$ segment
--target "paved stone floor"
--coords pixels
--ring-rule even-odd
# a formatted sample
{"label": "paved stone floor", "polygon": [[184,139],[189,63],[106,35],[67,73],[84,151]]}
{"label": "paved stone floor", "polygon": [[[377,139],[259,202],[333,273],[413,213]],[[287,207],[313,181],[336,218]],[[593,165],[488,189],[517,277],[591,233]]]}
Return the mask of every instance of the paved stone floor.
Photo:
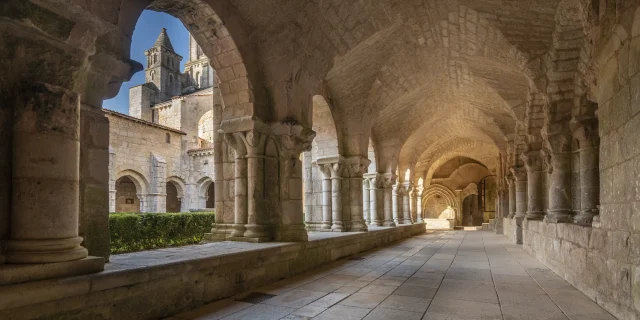
{"label": "paved stone floor", "polygon": [[[589,319],[616,319],[599,306],[516,245],[508,243],[505,237],[482,231],[447,231],[416,236],[389,246],[363,253],[349,259],[344,259],[308,273],[283,280],[235,297],[215,302],[194,310],[173,316],[169,320],[192,319],[345,319],[393,319],[397,320],[428,319],[446,320],[469,319]],[[270,294],[265,296],[256,293]]]}

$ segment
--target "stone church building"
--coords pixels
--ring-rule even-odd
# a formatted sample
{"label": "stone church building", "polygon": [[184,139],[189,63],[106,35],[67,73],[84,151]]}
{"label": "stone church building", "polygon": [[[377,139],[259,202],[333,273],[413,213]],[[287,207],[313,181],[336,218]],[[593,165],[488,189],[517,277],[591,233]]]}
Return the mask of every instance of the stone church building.
{"label": "stone church building", "polygon": [[182,212],[215,207],[213,152],[214,104],[220,104],[219,91],[215,81],[215,72],[195,40],[190,36],[189,58],[182,73],[180,69],[180,62],[183,58],[175,52],[166,30],[162,29],[153,47],[146,51],[145,83],[129,89],[129,115],[105,109],[110,125],[109,137],[110,141],[109,155],[110,199],[109,211],[114,212]]}
{"label": "stone church building", "polygon": [[[0,6],[0,319],[513,319],[640,319],[640,0],[134,0],[4,0]],[[215,207],[215,221],[202,244],[115,255],[110,254],[109,211],[182,211]],[[146,54],[145,66],[130,57],[133,29],[144,10],[162,11],[179,19],[193,37],[185,70],[164,31]],[[101,108],[137,72],[145,72],[146,84],[131,88],[129,116]]]}

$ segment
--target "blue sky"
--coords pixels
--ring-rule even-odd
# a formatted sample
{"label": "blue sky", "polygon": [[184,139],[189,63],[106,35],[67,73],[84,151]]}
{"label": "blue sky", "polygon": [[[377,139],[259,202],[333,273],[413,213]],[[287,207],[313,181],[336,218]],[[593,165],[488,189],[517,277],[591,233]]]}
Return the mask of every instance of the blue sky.
{"label": "blue sky", "polygon": [[[181,21],[167,14],[145,10],[141,16],[135,28],[132,41],[131,50],[131,59],[140,62],[146,67],[146,59],[144,55],[144,51],[152,47],[162,28],[166,28],[173,46],[177,53],[183,57],[181,64],[181,71],[188,59],[189,41],[189,34]],[[137,73],[132,77],[131,81],[123,83],[118,95],[114,98],[103,101],[103,107],[123,113],[128,114],[128,104],[129,94],[128,90],[130,87],[144,83],[145,77],[143,71]]]}

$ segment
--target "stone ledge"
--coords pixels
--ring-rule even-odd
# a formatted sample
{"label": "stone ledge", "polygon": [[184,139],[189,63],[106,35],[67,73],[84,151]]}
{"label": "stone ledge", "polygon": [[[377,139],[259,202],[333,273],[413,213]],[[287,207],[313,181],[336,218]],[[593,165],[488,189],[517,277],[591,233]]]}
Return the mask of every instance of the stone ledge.
{"label": "stone ledge", "polygon": [[105,271],[95,274],[53,280],[39,281],[0,287],[0,319],[64,318],[71,315],[77,318],[106,318],[157,319],[240,293],[292,276],[333,261],[394,242],[426,231],[424,223],[387,228],[374,228],[367,232],[341,233],[311,232],[309,242],[289,243],[264,243],[256,244],[232,242],[223,242],[118,255],[112,256],[111,262],[105,266]]}
{"label": "stone ledge", "polygon": [[12,285],[32,281],[36,281],[46,279],[52,279],[94,273],[99,272],[104,270],[104,258],[100,257],[88,257],[83,259],[74,261],[43,264],[0,264],[0,286]]}

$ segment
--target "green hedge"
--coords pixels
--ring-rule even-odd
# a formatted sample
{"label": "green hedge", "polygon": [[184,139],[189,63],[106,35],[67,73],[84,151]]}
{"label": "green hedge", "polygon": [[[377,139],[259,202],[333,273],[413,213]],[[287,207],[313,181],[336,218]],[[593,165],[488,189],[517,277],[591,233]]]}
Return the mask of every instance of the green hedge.
{"label": "green hedge", "polygon": [[190,212],[188,213],[110,213],[109,218],[109,223],[111,239],[111,252],[115,254],[129,252],[193,244],[199,243],[203,238],[204,234],[210,231],[215,220],[215,212]]}

